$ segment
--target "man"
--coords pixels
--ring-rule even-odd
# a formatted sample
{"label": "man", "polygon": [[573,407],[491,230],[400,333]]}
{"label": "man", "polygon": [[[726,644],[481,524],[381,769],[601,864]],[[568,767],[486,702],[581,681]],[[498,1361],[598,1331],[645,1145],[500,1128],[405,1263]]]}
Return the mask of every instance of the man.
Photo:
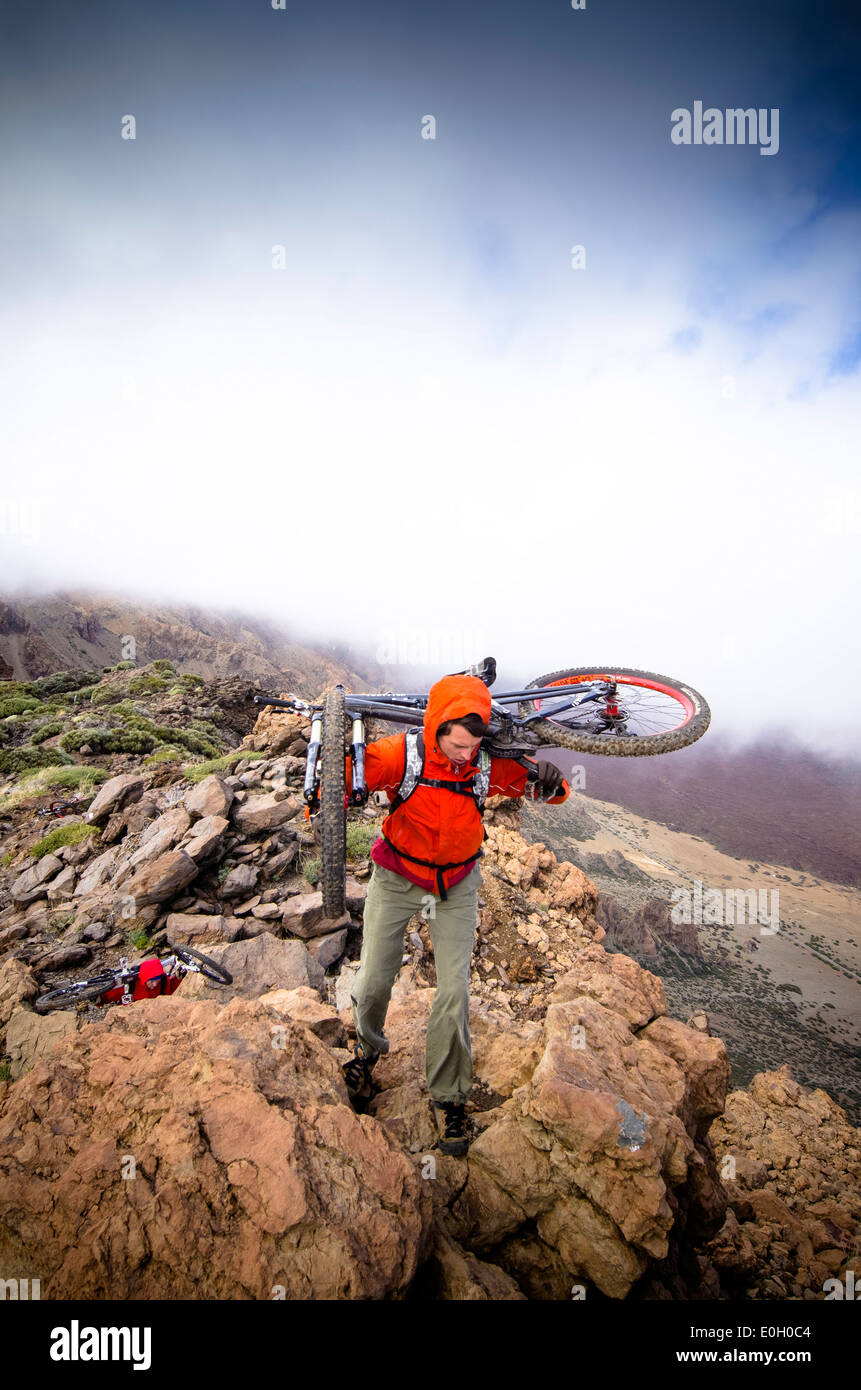
{"label": "man", "polygon": [[[374,1093],[371,1071],[381,1053],[389,1051],[389,1041],[382,1031],[394,982],[402,964],[404,928],[414,913],[422,911],[427,920],[435,958],[437,985],[426,1038],[426,1077],[441,1134],[439,1148],[447,1154],[466,1154],[465,1103],[473,1081],[469,1025],[469,975],[477,922],[477,903],[484,832],[480,810],[468,788],[479,769],[476,757],[492,711],[490,689],[476,676],[447,675],[432,686],[423,718],[424,766],[422,779],[409,796],[388,814],[371,852],[374,868],[366,900],[360,965],[351,995],[357,1038],[354,1059],[343,1067],[349,1094],[356,1108],[364,1108]],[[491,759],[488,795],[528,796],[560,804],[570,792],[559,770],[550,762],[537,762],[538,782],[527,785],[527,768],[513,759]],[[406,732],[368,743],[364,760],[369,791],[384,789],[393,803],[405,774]],[[351,786],[351,765],[347,758],[348,791]]]}

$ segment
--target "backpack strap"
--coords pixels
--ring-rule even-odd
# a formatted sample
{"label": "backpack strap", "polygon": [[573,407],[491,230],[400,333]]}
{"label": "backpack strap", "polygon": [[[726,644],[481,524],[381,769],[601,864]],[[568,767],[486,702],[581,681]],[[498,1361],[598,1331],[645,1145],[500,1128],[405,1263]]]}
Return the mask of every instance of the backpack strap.
{"label": "backpack strap", "polygon": [[399,789],[389,809],[389,815],[400,807],[413,793],[418,785],[449,789],[456,793],[473,797],[479,813],[483,813],[489,790],[491,763],[491,755],[482,745],[479,750],[478,770],[469,783],[424,777],[424,746],[423,729],[408,729],[405,735],[405,770]]}
{"label": "backpack strap", "polygon": [[422,775],[424,764],[424,752],[422,730],[411,727],[405,734],[405,763],[404,774],[397,793],[389,809],[390,815],[406,801],[416,788]]}

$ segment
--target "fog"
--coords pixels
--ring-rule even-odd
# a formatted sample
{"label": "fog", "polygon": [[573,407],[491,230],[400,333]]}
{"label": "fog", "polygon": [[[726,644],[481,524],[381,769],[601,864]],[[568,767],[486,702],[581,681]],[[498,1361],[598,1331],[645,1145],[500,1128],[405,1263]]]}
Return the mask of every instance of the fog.
{"label": "fog", "polygon": [[[7,463],[0,531],[2,596],[78,587],[265,616],[307,642],[343,641],[377,661],[441,673],[493,653],[508,684],[568,666],[614,663],[680,678],[705,693],[719,731],[737,740],[782,730],[819,749],[857,748],[857,494],[861,336],[857,300],[861,223],[845,86],[817,80],[840,58],[840,32],[807,30],[802,6],[762,7],[762,24],[735,3],[681,31],[670,2],[615,28],[598,8],[554,15],[546,5],[405,16],[390,4],[294,16],[218,4],[205,25],[195,4],[148,27],[134,14],[21,18],[7,48],[2,113],[5,129],[0,443]],[[781,109],[780,152],[763,159],[756,148],[678,147],[670,141],[670,112],[697,99]],[[121,117],[136,114],[135,140],[120,138]],[[435,115],[436,139],[422,139],[422,117]]]}

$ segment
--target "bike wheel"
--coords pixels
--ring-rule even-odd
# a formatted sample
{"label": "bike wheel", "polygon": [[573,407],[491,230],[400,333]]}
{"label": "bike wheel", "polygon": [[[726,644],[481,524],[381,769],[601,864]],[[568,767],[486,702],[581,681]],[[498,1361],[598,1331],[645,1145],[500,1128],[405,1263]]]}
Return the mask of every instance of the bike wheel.
{"label": "bike wheel", "polygon": [[44,1014],[56,1009],[68,1007],[80,1001],[89,1001],[97,998],[117,983],[116,977],[112,973],[104,976],[58,988],[47,993],[34,1001],[34,1011],[39,1014]]}
{"label": "bike wheel", "polygon": [[324,914],[331,918],[341,917],[346,907],[346,783],[344,731],[345,719],[345,704],[344,689],[337,687],[325,695],[322,725],[322,764],[320,803],[321,870],[320,875]]}
{"label": "bike wheel", "polygon": [[199,951],[188,946],[180,946],[168,943],[170,949],[180,960],[197,965],[201,973],[207,978],[221,984],[233,984],[233,976],[227,969]]}
{"label": "bike wheel", "polygon": [[[599,680],[613,680],[617,687],[616,696],[596,704],[592,730],[574,728],[571,721],[586,722],[585,709],[562,711],[556,719],[549,710],[546,717],[534,720],[530,726],[547,745],[600,755],[623,756],[650,756],[677,750],[698,741],[709,727],[711,713],[703,696],[686,684],[656,673],[610,665],[601,667],[583,667],[557,671],[528,682],[527,689],[551,685],[563,687]],[[520,717],[529,717],[545,706],[550,696],[519,702]]]}

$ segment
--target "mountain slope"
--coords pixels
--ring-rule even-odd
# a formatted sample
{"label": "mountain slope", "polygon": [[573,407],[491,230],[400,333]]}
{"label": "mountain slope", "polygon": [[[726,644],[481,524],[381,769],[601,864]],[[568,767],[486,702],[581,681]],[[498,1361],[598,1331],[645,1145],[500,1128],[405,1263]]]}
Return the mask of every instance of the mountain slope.
{"label": "mountain slope", "polygon": [[[299,695],[311,696],[338,680],[352,689],[367,689],[376,672],[353,670],[340,647],[337,652],[303,646],[272,623],[240,613],[221,613],[194,606],[139,602],[133,599],[78,590],[0,600],[0,679],[28,681],[61,669],[99,669],[131,656],[140,667],[160,657],[172,661],[179,672],[209,679],[235,677],[257,682],[265,689],[295,689]],[[134,650],[129,653],[127,638],[134,639]]]}

